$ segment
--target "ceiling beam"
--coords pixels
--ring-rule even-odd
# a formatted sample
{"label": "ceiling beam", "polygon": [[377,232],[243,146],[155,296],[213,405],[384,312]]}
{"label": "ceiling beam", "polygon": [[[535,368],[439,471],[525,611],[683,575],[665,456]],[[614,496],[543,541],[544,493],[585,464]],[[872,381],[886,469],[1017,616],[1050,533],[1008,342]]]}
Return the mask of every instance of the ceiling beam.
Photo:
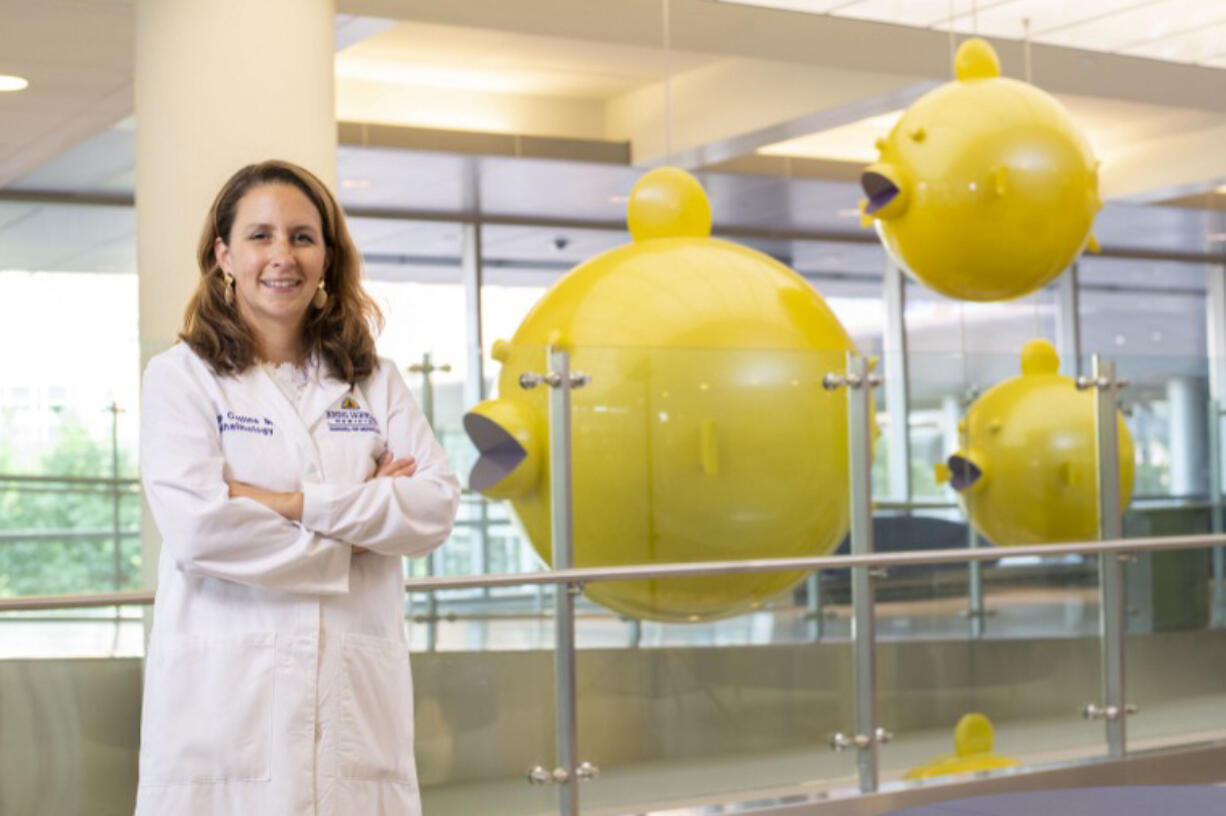
{"label": "ceiling beam", "polygon": [[[670,0],[670,46],[677,50],[719,56],[775,61],[912,77],[914,81],[950,79],[952,72],[951,35],[943,31],[701,0]],[[338,10],[346,13],[656,48],[663,46],[662,0],[515,0],[467,0],[461,3],[440,3],[435,0],[338,0]],[[1226,112],[1226,70],[1035,43],[1031,45],[1032,80],[1049,92]],[[992,38],[1007,76],[1023,76],[1025,57],[1022,41]]]}
{"label": "ceiling beam", "polygon": [[724,163],[748,156],[765,146],[853,123],[869,117],[905,108],[939,84],[931,81],[917,83],[881,94],[856,100],[775,123],[723,139],[689,148],[676,153],[672,163],[687,169],[696,169]]}

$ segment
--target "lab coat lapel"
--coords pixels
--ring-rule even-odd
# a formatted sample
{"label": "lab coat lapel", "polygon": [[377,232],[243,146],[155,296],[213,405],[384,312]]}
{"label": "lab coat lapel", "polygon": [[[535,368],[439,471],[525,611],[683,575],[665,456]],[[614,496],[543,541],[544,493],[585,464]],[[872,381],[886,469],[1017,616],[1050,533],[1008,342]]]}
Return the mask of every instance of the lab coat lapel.
{"label": "lab coat lapel", "polygon": [[274,421],[289,443],[294,447],[304,452],[309,463],[320,466],[319,452],[309,431],[309,427],[300,414],[298,406],[292,404],[279,386],[273,380],[262,365],[254,365],[240,376],[241,385],[246,393],[254,393],[274,417]]}

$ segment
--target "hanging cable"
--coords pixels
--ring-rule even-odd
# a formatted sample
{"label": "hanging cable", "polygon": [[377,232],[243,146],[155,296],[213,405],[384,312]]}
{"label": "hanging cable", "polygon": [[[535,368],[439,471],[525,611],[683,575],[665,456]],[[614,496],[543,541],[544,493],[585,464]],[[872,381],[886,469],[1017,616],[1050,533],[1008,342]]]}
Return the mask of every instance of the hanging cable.
{"label": "hanging cable", "polygon": [[1024,37],[1023,41],[1024,49],[1024,64],[1025,82],[1032,83],[1031,39],[1030,30],[1030,18],[1026,16],[1023,20]]}
{"label": "hanging cable", "polygon": [[948,17],[949,49],[949,62],[951,79],[956,77],[954,65],[956,54],[956,24],[955,5],[954,0],[948,0]]}
{"label": "hanging cable", "polygon": [[671,29],[670,12],[671,0],[662,0],[662,40],[664,51],[664,65],[665,69],[664,88],[664,122],[665,144],[665,163],[670,163],[672,156],[672,98],[671,41]]}

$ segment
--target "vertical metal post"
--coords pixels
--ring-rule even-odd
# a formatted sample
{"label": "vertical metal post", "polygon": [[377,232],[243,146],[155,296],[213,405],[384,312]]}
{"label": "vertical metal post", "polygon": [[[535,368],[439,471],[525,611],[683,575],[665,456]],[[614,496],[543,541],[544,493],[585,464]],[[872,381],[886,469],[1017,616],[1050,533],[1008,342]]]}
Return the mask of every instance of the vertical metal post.
{"label": "vertical metal post", "polygon": [[[123,589],[122,537],[121,528],[121,497],[119,483],[120,471],[119,462],[118,417],[121,410],[116,401],[112,401],[108,409],[111,414],[111,478],[110,491],[112,503],[113,567],[112,587],[116,591]],[[112,647],[112,652],[117,651],[120,637],[121,617],[122,608],[116,605]]]}
{"label": "vertical metal post", "polygon": [[[480,220],[461,224],[461,276],[465,297],[466,356],[467,363],[464,390],[464,405],[475,405],[485,398],[483,319],[483,258]],[[488,509],[485,499],[480,499],[478,507],[479,526],[475,527],[477,539],[473,548],[474,572],[486,572],[489,561]],[[479,189],[474,167],[468,166],[465,170],[467,177],[466,195],[475,211],[479,208]],[[490,588],[482,588],[482,595],[489,596]]]}
{"label": "vertical metal post", "polygon": [[[552,536],[552,563],[555,570],[573,567],[573,526],[571,442],[571,395],[570,356],[567,350],[550,347],[550,374],[557,377],[557,384],[551,387],[548,401],[550,486],[550,516]],[[555,588],[555,643],[556,765],[555,777],[559,782],[559,816],[577,816],[579,812],[579,780],[575,777],[577,745],[576,663],[574,621],[575,586],[559,585]]]}
{"label": "vertical metal post", "polygon": [[[854,567],[852,571],[852,592],[853,608],[852,635],[854,655],[855,719],[856,734],[869,737],[857,749],[857,763],[861,792],[876,792],[878,785],[878,755],[875,690],[875,620],[873,576],[868,567]],[[871,467],[872,463],[871,434],[872,388],[867,360],[857,354],[849,354],[847,363],[850,494],[851,510],[851,552],[857,556],[873,552]]]}
{"label": "vertical metal post", "polygon": [[1056,346],[1062,373],[1075,378],[1081,375],[1080,350],[1080,326],[1078,276],[1078,266],[1074,262],[1056,282]]}
{"label": "vertical metal post", "polygon": [[461,224],[461,276],[465,297],[465,318],[467,367],[464,389],[465,404],[473,405],[485,398],[483,330],[482,320],[483,312],[483,261],[481,243],[481,225],[477,222]]}
{"label": "vertical metal post", "polygon": [[[1123,563],[1120,555],[1108,553],[1100,555],[1100,644],[1102,660],[1103,709],[1117,715],[1104,717],[1109,756],[1122,757],[1126,753],[1125,658],[1125,612]],[[1095,354],[1092,359],[1092,379],[1094,400],[1097,464],[1097,482],[1100,540],[1120,539],[1123,535],[1120,508],[1118,432],[1117,423],[1117,383],[1115,364]]]}
{"label": "vertical metal post", "polygon": [[[979,639],[984,636],[986,620],[982,579],[982,563],[978,561],[971,561],[968,566],[968,616],[971,639]],[[982,544],[981,539],[971,522],[968,515],[967,521],[968,535],[968,549],[976,549]]]}
{"label": "vertical metal post", "polygon": [[808,576],[806,583],[806,609],[808,620],[809,637],[812,642],[820,642],[824,636],[824,612],[820,584],[820,571],[815,571]]}
{"label": "vertical metal post", "polygon": [[[118,435],[118,416],[121,410],[116,402],[112,402],[108,409],[111,414],[111,480],[110,491],[112,502],[113,568],[112,582],[114,591],[122,589],[123,577],[121,542],[120,503],[119,479],[120,475]],[[118,607],[116,611],[117,617],[119,613]]]}
{"label": "vertical metal post", "polygon": [[[427,352],[423,354],[421,363],[410,366],[409,371],[422,374],[421,407],[422,413],[432,429],[436,428],[433,382],[432,375],[435,370],[447,372],[452,369],[448,363],[436,367],[432,362],[431,354]],[[427,651],[434,652],[437,648],[437,630],[439,617],[437,595],[433,589],[426,593],[426,645]],[[426,576],[433,576],[442,572],[440,560],[443,556],[440,549],[434,549],[425,559]],[[479,535],[484,531],[479,530]]]}
{"label": "vertical metal post", "polygon": [[883,361],[885,404],[888,417],[887,429],[887,471],[888,497],[895,501],[910,502],[912,494],[909,435],[909,393],[906,334],[905,329],[905,277],[897,265],[887,260],[883,276],[883,300],[886,316],[883,331]]}
{"label": "vertical metal post", "polygon": [[[432,380],[432,374],[435,369],[429,352],[424,352],[422,358],[422,362],[417,366],[413,366],[409,368],[422,374],[421,409],[424,416],[431,429],[435,429],[434,402],[434,396]],[[449,366],[441,366],[440,370],[449,370]]]}
{"label": "vertical metal post", "polygon": [[[1223,530],[1222,484],[1221,429],[1222,412],[1221,405],[1216,399],[1210,398],[1208,403],[1209,479],[1209,495],[1211,514],[1211,533],[1220,534]],[[1213,582],[1210,615],[1210,626],[1214,628],[1226,625],[1226,560],[1222,546],[1211,549]]]}
{"label": "vertical metal post", "polygon": [[[432,362],[430,352],[425,352],[420,364],[410,366],[410,372],[422,374],[421,407],[423,415],[432,429],[435,429],[434,400],[432,374],[435,369]],[[437,650],[438,605],[436,592],[432,589],[426,593],[426,648],[430,653]],[[435,549],[424,558],[427,577],[439,573],[437,561],[441,556],[440,550]],[[443,370],[449,370],[450,366],[443,366]]]}

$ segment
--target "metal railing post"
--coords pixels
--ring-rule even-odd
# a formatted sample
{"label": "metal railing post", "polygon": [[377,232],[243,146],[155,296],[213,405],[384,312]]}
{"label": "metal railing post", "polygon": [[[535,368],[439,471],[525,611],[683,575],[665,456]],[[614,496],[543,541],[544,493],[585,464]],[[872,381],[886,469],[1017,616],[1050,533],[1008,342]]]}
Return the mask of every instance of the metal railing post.
{"label": "metal railing post", "polygon": [[820,571],[813,571],[806,580],[806,612],[808,619],[809,638],[814,642],[820,642],[824,636],[824,607],[820,584]]}
{"label": "metal railing post", "polygon": [[[434,392],[432,380],[432,373],[437,370],[446,372],[451,370],[451,366],[447,364],[436,367],[432,362],[430,352],[423,353],[421,364],[410,365],[409,372],[422,374],[421,409],[424,417],[432,429],[436,429],[434,409]],[[425,618],[427,627],[426,640],[427,651],[434,652],[437,648],[438,604],[436,591],[427,592]],[[442,556],[440,549],[435,549],[425,557],[425,567],[427,576],[435,576],[439,571],[439,560]],[[483,537],[485,531],[479,528],[478,535]]]}
{"label": "metal railing post", "polygon": [[[984,603],[984,595],[982,579],[982,563],[978,561],[973,561],[968,564],[968,608],[967,613],[969,621],[970,635],[971,639],[980,639],[984,636],[987,612]],[[971,522],[968,514],[967,522],[968,534],[968,549],[977,549],[981,544],[981,539]]]}
{"label": "metal railing post", "polygon": [[[1104,719],[1109,756],[1122,757],[1127,752],[1125,719],[1129,711],[1126,704],[1124,667],[1125,655],[1125,619],[1123,553],[1102,553],[1100,557],[1100,639],[1103,699],[1101,706],[1088,705],[1083,712],[1089,718]],[[1117,425],[1118,389],[1127,384],[1117,379],[1115,364],[1095,354],[1092,358],[1092,376],[1076,380],[1078,389],[1093,389],[1097,464],[1097,486],[1100,540],[1122,539],[1122,522],[1120,510],[1118,430]]]}
{"label": "metal railing post", "polygon": [[[1223,416],[1221,403],[1217,399],[1210,398],[1208,410],[1209,472],[1210,491],[1211,533],[1221,533],[1223,529],[1221,424]],[[1226,550],[1218,546],[1211,550],[1212,573],[1213,577],[1210,612],[1210,627],[1221,627],[1226,625]]]}
{"label": "metal railing post", "polygon": [[[555,652],[556,764],[553,779],[559,785],[558,802],[560,816],[579,816],[579,780],[575,776],[578,738],[577,717],[574,615],[575,596],[579,590],[578,584],[560,584],[555,587]],[[549,371],[553,377],[548,402],[550,486],[551,555],[553,569],[573,568],[573,530],[570,355],[567,350],[549,347]]]}
{"label": "metal railing post", "polygon": [[[835,733],[830,742],[837,751],[854,747],[857,751],[857,763],[860,791],[866,793],[876,792],[878,785],[878,745],[889,740],[891,735],[876,724],[874,570],[867,566],[854,566],[851,570],[853,612],[852,630],[855,702],[855,733],[851,737]],[[872,388],[880,383],[880,378],[870,372],[867,360],[855,353],[848,353],[846,375],[828,374],[822,384],[828,389],[847,387],[848,440],[849,450],[851,555],[869,555],[873,550],[873,532],[871,468],[872,464]]]}
{"label": "metal railing post", "polygon": [[[113,548],[113,590],[117,592],[122,589],[123,579],[121,516],[119,479],[120,475],[118,431],[118,417],[121,410],[117,402],[113,401],[107,409],[111,414],[111,481],[109,492],[111,497]],[[118,605],[115,609],[115,618],[112,645],[112,654],[118,650],[122,615],[122,610]]]}

